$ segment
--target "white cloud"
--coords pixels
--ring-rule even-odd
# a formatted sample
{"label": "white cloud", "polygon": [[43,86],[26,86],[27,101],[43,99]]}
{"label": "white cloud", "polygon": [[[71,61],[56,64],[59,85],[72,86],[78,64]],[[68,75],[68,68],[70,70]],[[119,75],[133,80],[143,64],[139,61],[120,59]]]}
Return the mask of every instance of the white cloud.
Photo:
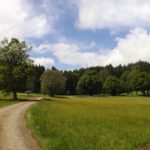
{"label": "white cloud", "polygon": [[37,13],[37,10],[32,10],[32,1],[25,2],[24,0],[0,0],[0,39],[7,37],[11,38],[12,37],[22,38],[31,37],[40,37],[48,33],[51,33],[53,30],[51,25],[48,21],[46,14],[42,13]]}
{"label": "white cloud", "polygon": [[79,65],[83,67],[88,66],[106,65],[111,63],[111,64],[115,66],[121,64],[127,64],[133,62],[140,61],[138,60],[150,61],[150,33],[148,32],[144,29],[140,28],[136,28],[136,29],[130,31],[130,32],[126,37],[122,38],[117,38],[117,44],[116,48],[103,52],[103,53],[95,51],[85,51],[82,46],[80,47],[79,45],[65,42],[65,43],[62,42],[58,43],[43,45],[39,47],[41,53],[51,52],[52,54],[56,56],[61,63],[69,65]]}
{"label": "white cloud", "polygon": [[49,68],[55,65],[55,63],[53,59],[51,58],[47,58],[42,57],[38,58],[32,58],[33,61],[34,59],[34,64],[39,65],[46,66],[44,67]]}
{"label": "white cloud", "polygon": [[87,52],[82,52],[79,46],[74,44],[66,43],[55,43],[57,44],[52,44],[51,46],[51,50],[54,55],[58,58],[60,62],[65,64],[72,65],[90,66],[96,65],[99,61],[100,62],[97,58],[98,58],[97,55],[98,55],[97,53]]}
{"label": "white cloud", "polygon": [[143,26],[141,27],[150,26],[150,20],[150,1],[148,0],[76,0],[75,3],[77,5],[78,9],[78,15],[77,26],[82,29],[104,29],[102,28],[117,29],[123,27],[132,27]]}
{"label": "white cloud", "polygon": [[51,48],[51,45],[47,44],[43,44],[45,43],[42,44],[38,46],[33,46],[33,47],[32,51],[39,54],[43,54],[43,53],[47,52],[47,50]]}
{"label": "white cloud", "polygon": [[[150,33],[148,32],[144,29],[140,28],[136,28],[136,29],[130,31],[130,33],[125,37],[127,38],[118,38],[118,44],[116,48],[112,51],[110,57],[113,60],[109,61],[111,62],[115,65],[120,64],[118,63],[124,64],[131,63],[129,62],[134,62],[140,60],[149,61],[150,63]],[[115,56],[114,50],[117,54]]]}

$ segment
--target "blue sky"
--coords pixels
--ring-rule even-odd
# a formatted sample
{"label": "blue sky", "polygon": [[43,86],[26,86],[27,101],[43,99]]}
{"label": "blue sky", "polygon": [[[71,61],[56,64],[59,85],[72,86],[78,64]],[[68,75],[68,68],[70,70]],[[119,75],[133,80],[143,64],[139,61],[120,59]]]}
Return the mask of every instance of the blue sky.
{"label": "blue sky", "polygon": [[0,0],[0,37],[1,41],[5,37],[9,38],[14,37],[27,41],[33,48],[30,54],[35,63],[43,65],[47,68],[51,68],[51,66],[55,66],[60,69],[64,70],[73,69],[84,67],[112,64],[115,66],[121,64],[127,64],[131,62],[135,62],[139,60],[150,61],[150,35],[149,31],[150,27],[150,1],[146,0],[134,0],[132,1],[128,0],[124,1],[116,0],[47,0]]}

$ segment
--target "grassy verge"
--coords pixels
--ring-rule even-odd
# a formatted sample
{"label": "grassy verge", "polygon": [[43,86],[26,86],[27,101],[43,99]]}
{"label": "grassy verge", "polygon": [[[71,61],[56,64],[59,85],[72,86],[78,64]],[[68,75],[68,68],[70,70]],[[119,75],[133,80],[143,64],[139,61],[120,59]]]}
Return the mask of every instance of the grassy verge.
{"label": "grassy verge", "polygon": [[12,99],[12,95],[4,96],[2,96],[4,95],[0,93],[0,108],[5,106],[15,104],[19,102],[20,100],[20,102],[23,101],[33,99],[35,97],[41,96],[38,94],[33,94],[29,96],[26,95],[28,94],[19,93],[18,96],[18,101],[13,101]]}
{"label": "grassy verge", "polygon": [[138,97],[105,97],[101,98],[97,97],[92,98],[86,97],[70,97],[68,98],[52,98],[46,99],[33,107],[28,111],[27,116],[28,123],[29,127],[33,129],[34,134],[42,146],[44,150],[111,150],[136,150],[137,148],[150,143],[150,98]]}

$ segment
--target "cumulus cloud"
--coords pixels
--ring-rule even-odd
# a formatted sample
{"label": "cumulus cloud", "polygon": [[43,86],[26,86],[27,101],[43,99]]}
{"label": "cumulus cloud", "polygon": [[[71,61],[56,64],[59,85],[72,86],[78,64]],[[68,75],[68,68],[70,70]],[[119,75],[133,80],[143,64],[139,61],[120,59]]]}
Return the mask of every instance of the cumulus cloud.
{"label": "cumulus cloud", "polygon": [[83,48],[76,44],[71,43],[63,42],[46,45],[45,46],[43,45],[39,48],[41,52],[50,52],[57,57],[60,62],[64,64],[71,65],[79,65],[83,67],[88,66],[106,65],[111,63],[111,64],[115,66],[121,64],[127,64],[133,62],[140,61],[138,60],[150,61],[150,33],[148,32],[144,29],[140,28],[136,28],[136,29],[130,31],[130,32],[126,37],[122,38],[117,38],[117,46],[113,49],[108,50],[102,53],[101,52],[93,51],[87,51],[83,50]]}
{"label": "cumulus cloud", "polygon": [[[53,31],[51,23],[48,22],[48,18],[46,14],[44,13],[38,13],[38,10],[36,9],[32,9],[35,7],[32,7],[32,0],[28,1],[20,0],[0,0],[0,39],[1,39],[5,37],[11,38],[10,37],[24,38],[31,37],[40,37],[48,33],[50,33]],[[51,16],[51,14],[48,15]],[[52,17],[51,20],[52,22]]]}
{"label": "cumulus cloud", "polygon": [[51,50],[53,54],[57,57],[60,62],[65,64],[72,65],[90,66],[96,65],[96,64],[101,61],[99,61],[97,55],[98,55],[97,53],[87,52],[82,52],[82,51],[79,46],[75,44],[65,43],[56,43],[51,45]]}
{"label": "cumulus cloud", "polygon": [[38,46],[33,46],[33,47],[32,51],[39,54],[43,54],[47,52],[49,48],[50,50],[51,46],[51,45],[44,43]]}
{"label": "cumulus cloud", "polygon": [[47,58],[42,57],[38,58],[32,58],[32,59],[34,62],[34,64],[39,65],[46,66],[44,67],[49,68],[55,65],[55,63],[53,59],[51,58]]}
{"label": "cumulus cloud", "polygon": [[102,28],[117,29],[123,27],[132,27],[143,26],[141,27],[149,26],[150,22],[150,1],[148,0],[76,0],[75,3],[77,5],[78,11],[78,15],[77,26],[82,29],[104,29]]}

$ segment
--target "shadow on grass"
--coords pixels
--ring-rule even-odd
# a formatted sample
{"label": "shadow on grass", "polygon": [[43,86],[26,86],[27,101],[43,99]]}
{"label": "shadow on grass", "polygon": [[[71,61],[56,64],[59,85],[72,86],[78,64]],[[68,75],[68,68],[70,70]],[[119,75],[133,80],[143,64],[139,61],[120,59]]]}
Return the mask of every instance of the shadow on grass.
{"label": "shadow on grass", "polygon": [[0,100],[0,102],[37,102],[41,100],[34,100],[30,99],[32,100],[24,99],[20,99],[16,100],[10,99],[2,99],[4,100]]}
{"label": "shadow on grass", "polygon": [[60,96],[58,95],[51,98],[55,98],[66,99],[70,99],[70,97],[67,97],[70,95],[66,96]]}

